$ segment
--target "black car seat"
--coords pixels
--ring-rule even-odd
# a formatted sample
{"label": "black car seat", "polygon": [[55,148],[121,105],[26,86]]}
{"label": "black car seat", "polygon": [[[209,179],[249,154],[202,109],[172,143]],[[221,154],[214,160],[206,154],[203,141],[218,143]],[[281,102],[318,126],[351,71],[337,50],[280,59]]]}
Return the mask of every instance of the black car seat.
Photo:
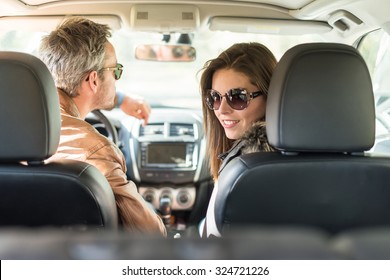
{"label": "black car seat", "polygon": [[220,173],[214,213],[217,226],[220,232],[225,233],[230,229],[249,225],[273,226],[278,225],[315,227],[333,234],[344,230],[384,225],[390,225],[390,159],[371,157],[364,153],[373,146],[375,138],[375,113],[373,91],[369,72],[363,59],[355,48],[347,45],[332,43],[311,43],[296,46],[287,51],[280,60],[276,68],[270,84],[266,115],[268,141],[279,151],[275,152],[261,152],[243,155],[232,160]]}
{"label": "black car seat", "polygon": [[0,52],[0,226],[14,227],[18,226],[37,227],[42,226],[87,229],[118,228],[118,218],[114,195],[105,177],[95,167],[81,161],[63,160],[47,163],[43,162],[56,152],[59,141],[61,123],[57,91],[52,76],[44,64],[37,58],[29,54],[13,52]]}

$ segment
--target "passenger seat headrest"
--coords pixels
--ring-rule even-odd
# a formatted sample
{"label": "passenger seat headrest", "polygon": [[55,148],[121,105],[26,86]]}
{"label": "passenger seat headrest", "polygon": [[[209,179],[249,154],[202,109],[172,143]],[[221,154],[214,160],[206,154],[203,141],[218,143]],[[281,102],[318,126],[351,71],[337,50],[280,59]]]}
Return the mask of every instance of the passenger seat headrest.
{"label": "passenger seat headrest", "polygon": [[19,161],[39,162],[49,157],[55,153],[58,146],[61,126],[58,94],[52,77],[46,66],[41,60],[34,56],[29,54],[16,52],[0,52],[0,157],[0,161],[14,162]]}
{"label": "passenger seat headrest", "polygon": [[270,84],[266,111],[267,133],[270,144],[282,151],[298,152],[302,151],[311,152],[362,152],[370,149],[374,143],[375,137],[375,110],[372,84],[369,72],[365,62],[357,50],[349,45],[333,43],[310,43],[298,45],[288,50],[282,57],[277,65]]}

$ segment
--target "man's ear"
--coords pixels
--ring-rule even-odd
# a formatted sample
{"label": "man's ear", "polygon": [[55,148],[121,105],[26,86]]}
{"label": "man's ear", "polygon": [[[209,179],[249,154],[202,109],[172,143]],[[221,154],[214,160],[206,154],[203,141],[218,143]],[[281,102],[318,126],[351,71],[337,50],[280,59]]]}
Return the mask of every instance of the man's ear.
{"label": "man's ear", "polygon": [[85,82],[89,83],[88,84],[88,85],[93,92],[94,93],[96,93],[98,88],[99,82],[98,75],[97,71],[91,71],[87,77],[86,78]]}

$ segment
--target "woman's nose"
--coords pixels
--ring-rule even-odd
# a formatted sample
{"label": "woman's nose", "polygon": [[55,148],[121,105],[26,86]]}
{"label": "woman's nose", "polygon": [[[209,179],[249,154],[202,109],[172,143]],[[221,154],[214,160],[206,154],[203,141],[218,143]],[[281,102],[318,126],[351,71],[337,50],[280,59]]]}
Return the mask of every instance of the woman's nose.
{"label": "woman's nose", "polygon": [[226,113],[231,112],[232,108],[230,106],[227,101],[227,96],[223,96],[221,100],[220,106],[218,110],[220,114],[221,113]]}

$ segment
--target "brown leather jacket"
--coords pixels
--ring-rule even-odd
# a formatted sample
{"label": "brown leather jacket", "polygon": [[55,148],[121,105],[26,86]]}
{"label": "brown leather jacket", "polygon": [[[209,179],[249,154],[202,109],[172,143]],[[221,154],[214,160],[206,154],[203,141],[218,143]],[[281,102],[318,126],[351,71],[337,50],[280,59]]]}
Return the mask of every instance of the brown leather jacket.
{"label": "brown leather jacket", "polygon": [[53,159],[64,158],[83,161],[95,166],[104,174],[111,186],[115,197],[120,220],[126,229],[133,232],[152,233],[159,233],[166,236],[166,229],[160,217],[151,209],[138,192],[136,186],[132,181],[128,181],[126,175],[126,166],[124,156],[118,147],[111,141],[102,135],[92,126],[81,118],[77,107],[73,101],[67,94],[60,90],[58,90],[60,100],[61,118],[61,134],[59,146],[57,152],[49,160]]}

